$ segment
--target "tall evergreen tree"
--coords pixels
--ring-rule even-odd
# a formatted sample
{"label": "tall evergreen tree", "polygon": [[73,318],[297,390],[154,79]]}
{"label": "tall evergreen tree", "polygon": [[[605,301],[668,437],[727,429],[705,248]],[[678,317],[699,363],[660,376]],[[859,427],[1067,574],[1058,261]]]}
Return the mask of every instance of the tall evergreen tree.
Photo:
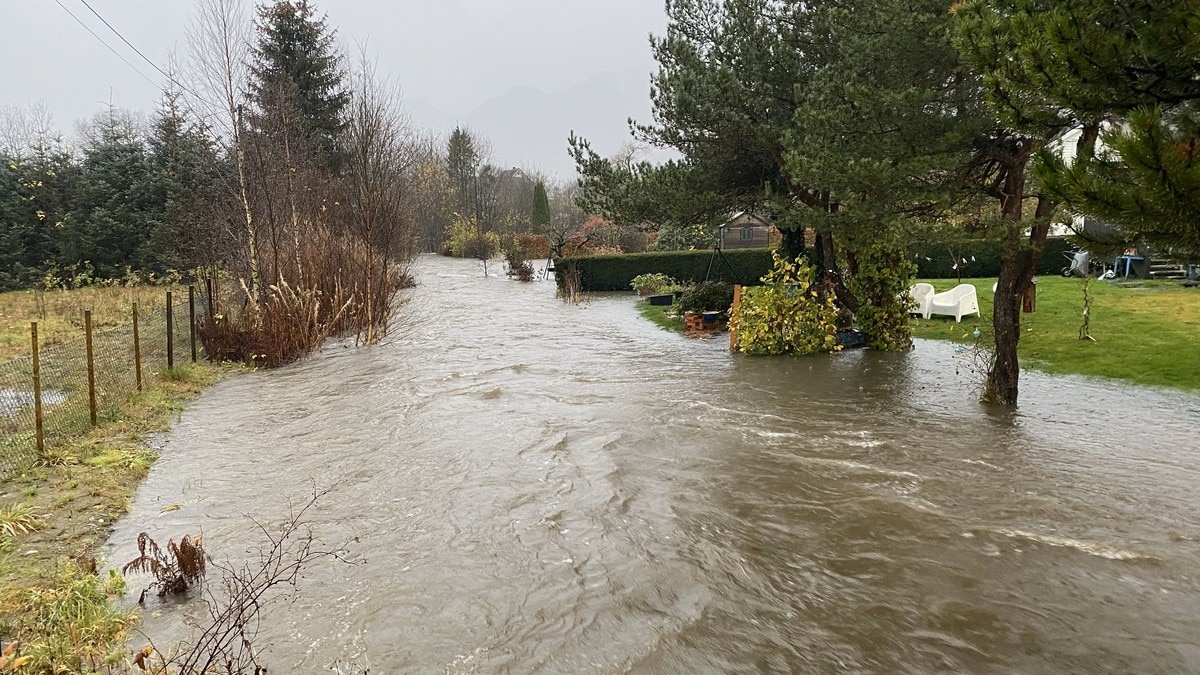
{"label": "tall evergreen tree", "polygon": [[122,277],[127,266],[137,269],[149,269],[145,245],[155,228],[153,192],[150,188],[151,174],[144,141],[133,119],[114,109],[96,115],[84,139],[81,187],[75,194],[73,216],[64,229],[60,252],[64,266],[79,267],[91,262],[98,278]]}
{"label": "tall evergreen tree", "polygon": [[227,200],[228,186],[232,184],[231,168],[221,157],[213,141],[197,127],[187,121],[179,107],[177,92],[167,91],[148,143],[150,174],[149,187],[152,195],[155,224],[149,238],[144,245],[146,265],[155,272],[216,264],[223,247],[217,228],[220,218],[221,206]]}
{"label": "tall evergreen tree", "polygon": [[[1002,244],[1001,263],[993,309],[994,347],[982,399],[1011,406],[1017,404],[1019,376],[1018,345],[1021,335],[1022,298],[1032,290],[1033,276],[1041,257],[1055,207],[1054,199],[1034,185],[1029,172],[1034,156],[1071,124],[1063,109],[1039,104],[1025,92],[1025,102],[992,106],[996,119],[993,131],[976,139],[976,155],[963,173],[964,183],[973,183],[980,192],[996,200],[1000,217],[991,225]],[[993,104],[997,103],[996,69],[1022,70],[1027,64],[1020,58],[1026,30],[1010,10],[992,14],[982,2],[968,2],[955,7],[955,43],[965,59],[981,77],[981,97],[985,90]],[[1051,10],[1057,3],[1052,0],[1035,0],[1038,12]],[[1031,215],[1027,205],[1034,207]]]}
{"label": "tall evergreen tree", "polygon": [[857,0],[851,3],[816,3],[807,16],[813,43],[821,46],[822,56],[814,65],[808,84],[797,92],[795,123],[786,141],[788,173],[797,184],[819,186],[830,195],[831,208],[799,210],[800,221],[838,236],[848,259],[847,276],[859,302],[857,321],[874,348],[907,349],[911,344],[911,331],[904,301],[913,269],[906,255],[906,233],[920,221],[940,216],[959,193],[955,177],[971,156],[973,139],[988,131],[992,121],[973,77],[968,73],[950,39],[950,17],[942,0]]}
{"label": "tall evergreen tree", "polygon": [[447,170],[455,190],[455,209],[459,215],[466,217],[473,216],[480,218],[478,201],[480,167],[482,159],[478,145],[470,131],[457,126],[447,140]]}
{"label": "tall evergreen tree", "polygon": [[80,168],[71,153],[59,143],[44,139],[35,148],[31,148],[17,156],[0,156],[0,290],[10,290],[36,284],[49,265],[60,265],[60,247],[65,229],[72,220],[72,200],[80,182]]}
{"label": "tall evergreen tree", "polygon": [[540,180],[534,186],[533,204],[530,222],[533,232],[541,234],[546,232],[550,224],[551,218],[549,201],[544,182]]}
{"label": "tall evergreen tree", "polygon": [[325,17],[318,17],[314,6],[306,0],[277,0],[260,6],[257,21],[258,40],[253,49],[249,96],[258,111],[251,124],[260,132],[298,129],[301,137],[309,141],[308,151],[329,167],[336,167],[338,142],[345,125],[346,108],[350,100],[343,60],[336,47],[336,32],[327,27]]}

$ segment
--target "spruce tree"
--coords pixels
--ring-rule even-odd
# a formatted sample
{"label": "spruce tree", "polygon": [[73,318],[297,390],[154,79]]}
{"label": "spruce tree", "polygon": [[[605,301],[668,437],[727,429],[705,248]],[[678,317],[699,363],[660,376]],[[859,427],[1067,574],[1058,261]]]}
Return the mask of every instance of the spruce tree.
{"label": "spruce tree", "polygon": [[534,187],[533,202],[531,217],[531,226],[534,233],[543,234],[547,231],[551,221],[550,209],[548,197],[544,183],[539,180]]}
{"label": "spruce tree", "polygon": [[137,270],[149,268],[145,247],[155,226],[153,192],[150,188],[150,170],[144,140],[132,118],[113,109],[96,116],[84,138],[81,185],[74,193],[72,217],[63,228],[60,250],[63,266],[83,269],[90,262],[97,278],[121,278],[127,265]]}
{"label": "spruce tree", "polygon": [[337,50],[335,32],[327,27],[325,17],[318,17],[315,8],[306,0],[277,0],[259,7],[257,22],[258,41],[253,50],[249,96],[257,110],[250,123],[259,133],[277,133],[282,129],[292,134],[296,129],[308,142],[308,151],[327,167],[336,169],[339,139],[345,124],[346,109],[350,99],[342,57]]}

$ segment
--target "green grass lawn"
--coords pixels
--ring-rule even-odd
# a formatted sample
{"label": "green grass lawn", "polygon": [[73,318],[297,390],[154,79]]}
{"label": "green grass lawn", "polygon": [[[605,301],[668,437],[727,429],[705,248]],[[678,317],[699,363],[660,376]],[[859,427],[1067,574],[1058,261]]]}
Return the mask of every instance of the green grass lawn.
{"label": "green grass lawn", "polygon": [[[1057,277],[1039,277],[1036,312],[1022,315],[1022,336],[1019,349],[1022,366],[1057,374],[1080,374],[1144,384],[1200,391],[1200,288],[1185,288],[1174,282],[1114,282],[1095,280],[1091,283],[1092,303],[1090,332],[1095,342],[1078,339],[1082,316],[1082,280]],[[977,326],[985,336],[990,332],[993,298],[991,288],[995,278],[963,280],[976,286],[979,297],[981,317],[966,317],[957,325],[952,317],[935,316],[928,320],[915,318],[912,322],[915,337],[973,343],[973,331]],[[668,330],[682,331],[682,319],[640,300],[638,310],[643,317]],[[952,279],[927,280],[938,292],[948,290],[959,282]]]}
{"label": "green grass lawn", "polygon": [[[1090,285],[1093,298],[1089,332],[1096,341],[1079,340],[1083,299],[1083,280],[1058,277],[1038,278],[1036,312],[1022,315],[1022,335],[1019,351],[1023,366],[1051,373],[1071,373],[1200,391],[1200,288],[1184,288],[1173,282],[1116,283],[1096,280]],[[913,319],[915,337],[973,342],[972,331],[977,326],[985,333],[990,330],[993,299],[991,288],[995,278],[963,280],[977,286],[981,317],[966,317],[957,325],[952,317],[935,316],[928,320]],[[939,292],[948,290],[959,282],[951,279],[927,280]]]}

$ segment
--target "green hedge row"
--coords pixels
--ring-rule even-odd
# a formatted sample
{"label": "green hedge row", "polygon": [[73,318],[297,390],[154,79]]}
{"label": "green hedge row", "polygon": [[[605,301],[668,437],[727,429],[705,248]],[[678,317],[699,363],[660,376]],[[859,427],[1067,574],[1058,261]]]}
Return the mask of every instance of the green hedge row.
{"label": "green hedge row", "polygon": [[574,257],[564,257],[555,261],[556,276],[561,281],[567,269],[572,266],[578,267],[582,276],[582,290],[589,292],[610,291],[630,291],[632,278],[647,273],[663,273],[682,283],[704,281],[711,259],[712,263],[711,279],[756,286],[772,266],[772,249],[739,249],[725,251],[714,259],[712,250],[684,251]]}
{"label": "green hedge row", "polygon": [[[960,272],[954,268],[955,256],[962,267],[962,277],[998,277],[1000,269],[1001,246],[999,242],[988,240],[977,240],[947,245],[943,243],[913,245],[909,247],[910,255],[918,267],[917,278],[957,278]],[[1036,274],[1046,276],[1058,274],[1069,262],[1064,254],[1075,249],[1065,237],[1055,237],[1047,240]]]}

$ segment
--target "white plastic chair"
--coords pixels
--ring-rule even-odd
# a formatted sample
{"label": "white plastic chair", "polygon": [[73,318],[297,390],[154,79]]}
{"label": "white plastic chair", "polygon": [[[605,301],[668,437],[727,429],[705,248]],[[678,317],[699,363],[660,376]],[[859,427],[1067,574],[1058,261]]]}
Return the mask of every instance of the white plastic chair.
{"label": "white plastic chair", "polygon": [[926,320],[935,314],[940,315],[955,316],[956,322],[960,322],[963,316],[980,315],[976,288],[970,284],[961,284],[948,291],[930,296],[923,316]]}
{"label": "white plastic chair", "polygon": [[934,294],[935,290],[931,284],[925,283],[916,283],[910,289],[909,294],[915,305],[910,311],[911,314],[918,314],[927,318],[927,310],[929,301]]}

